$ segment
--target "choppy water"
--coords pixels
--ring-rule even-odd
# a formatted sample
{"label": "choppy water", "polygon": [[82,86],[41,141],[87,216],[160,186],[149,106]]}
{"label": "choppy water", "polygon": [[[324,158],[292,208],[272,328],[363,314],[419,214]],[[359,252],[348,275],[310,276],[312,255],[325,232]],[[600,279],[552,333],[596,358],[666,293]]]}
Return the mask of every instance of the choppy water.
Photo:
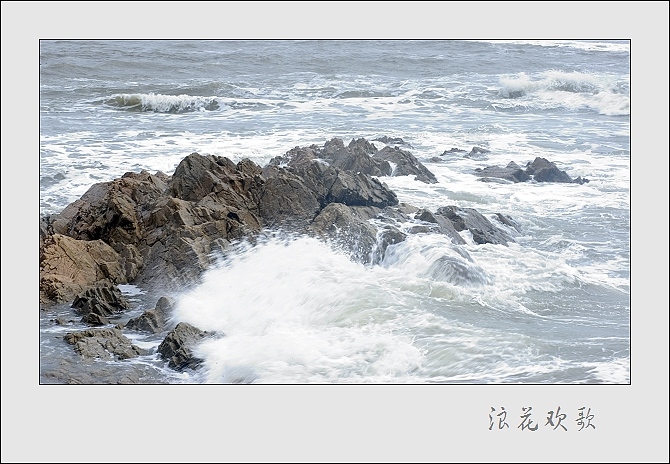
{"label": "choppy water", "polygon": [[[274,237],[253,248],[244,246],[205,275],[201,285],[177,295],[175,317],[207,330],[221,330],[228,336],[203,343],[198,350],[207,362],[198,374],[174,374],[154,354],[123,364],[123,368],[141,365],[141,382],[385,383],[629,383],[630,377],[630,50],[628,41],[41,41],[40,48],[40,213],[56,213],[83,194],[93,184],[143,169],[171,173],[182,158],[193,152],[254,160],[260,165],[296,146],[321,145],[329,139],[400,137],[412,145],[409,150],[437,176],[439,183],[428,185],[406,177],[383,178],[403,202],[430,209],[453,204],[473,208],[490,217],[498,212],[512,216],[523,228],[512,246],[466,244],[458,247],[439,235],[414,235],[391,249],[381,266],[354,264],[336,250],[313,239]],[[477,182],[474,168],[532,161],[537,156],[548,158],[571,176],[591,179],[588,184],[505,184]],[[64,307],[42,314],[40,353],[43,374],[73,356],[50,319],[70,311]],[[136,293],[136,308],[126,318],[153,306],[158,296]],[[458,152],[433,159],[453,147],[469,151],[474,145],[491,151],[471,159]],[[151,350],[161,341],[137,336],[133,341]]]}

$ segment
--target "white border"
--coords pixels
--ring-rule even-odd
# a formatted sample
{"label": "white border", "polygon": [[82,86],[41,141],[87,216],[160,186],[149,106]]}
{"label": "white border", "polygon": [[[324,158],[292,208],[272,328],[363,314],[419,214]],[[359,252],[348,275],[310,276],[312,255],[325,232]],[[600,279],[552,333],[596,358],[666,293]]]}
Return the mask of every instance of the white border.
{"label": "white border", "polygon": [[[186,461],[524,461],[627,461],[668,462],[668,2],[30,2],[2,2],[2,210],[2,462],[35,461],[99,462]],[[36,336],[38,280],[37,226],[39,209],[38,168],[38,39],[53,38],[468,38],[631,39],[632,160],[632,335],[631,386],[219,386],[40,386],[38,367],[39,344]],[[547,411],[559,403],[567,410],[586,405],[595,411],[597,430],[587,433],[493,433],[488,431],[488,406],[532,404],[535,411]]]}

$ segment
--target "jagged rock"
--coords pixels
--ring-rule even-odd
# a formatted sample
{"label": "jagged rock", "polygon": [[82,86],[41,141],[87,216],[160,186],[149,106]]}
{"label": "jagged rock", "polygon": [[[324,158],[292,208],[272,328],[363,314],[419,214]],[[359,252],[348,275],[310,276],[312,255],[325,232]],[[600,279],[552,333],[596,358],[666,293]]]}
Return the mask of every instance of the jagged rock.
{"label": "jagged rock", "polygon": [[95,325],[103,325],[108,323],[106,318],[128,309],[129,305],[128,301],[124,298],[118,288],[107,283],[103,283],[90,287],[75,296],[74,300],[71,306],[86,317],[91,314],[99,316],[99,318],[89,317],[84,321],[92,324],[98,321],[107,321],[102,324]]}
{"label": "jagged rock", "polygon": [[203,331],[185,322],[181,322],[171,331],[170,331],[158,348],[158,352],[168,361],[168,366],[177,370],[182,370],[187,368],[194,369],[198,367],[204,361],[194,356],[193,349],[197,343],[206,337],[214,334]]}
{"label": "jagged rock", "polygon": [[388,146],[373,155],[373,158],[390,162],[396,165],[392,175],[398,176],[411,175],[416,175],[415,179],[427,183],[437,183],[436,177],[421,163],[410,153],[395,147]]}
{"label": "jagged rock", "polygon": [[538,182],[554,182],[571,183],[573,182],[569,175],[564,171],[559,170],[557,166],[554,163],[547,160],[545,158],[537,157],[532,163],[528,163],[526,170],[526,174],[533,175],[534,180]]}
{"label": "jagged rock", "polygon": [[364,138],[360,138],[358,139],[352,139],[347,148],[354,154],[359,153],[365,154],[372,155],[378,152],[377,148],[372,144]]}
{"label": "jagged rock", "polygon": [[114,181],[95,184],[78,200],[67,206],[53,223],[54,231],[81,240],[101,240],[113,247],[118,243],[125,245],[138,245],[143,235],[142,220],[146,208],[151,206],[154,201],[165,193],[166,185],[164,178],[143,171],[139,173],[127,173],[121,178]]}
{"label": "jagged rock", "polygon": [[290,150],[284,155],[273,158],[268,164],[270,166],[275,166],[280,167],[284,166],[295,167],[301,167],[310,163],[315,160],[319,159],[319,155],[318,151],[310,147],[295,147]]}
{"label": "jagged rock", "polygon": [[110,358],[123,359],[133,358],[147,353],[146,351],[132,344],[128,338],[123,335],[119,329],[113,328],[106,328],[102,329],[90,329],[76,332],[68,333],[64,336],[64,340],[69,344],[74,346],[75,351],[85,358],[97,358],[108,359]]}
{"label": "jagged rock", "polygon": [[301,178],[292,172],[282,169],[276,169],[273,175],[265,182],[259,202],[259,213],[264,223],[271,228],[282,227],[289,229],[299,229],[307,225],[316,215],[320,209],[320,204],[314,192],[306,185]]}
{"label": "jagged rock", "polygon": [[374,139],[374,141],[379,141],[387,145],[404,145],[410,147],[408,148],[412,148],[412,146],[407,142],[406,142],[401,138],[394,138],[386,136],[383,136],[378,138]]}
{"label": "jagged rock", "polygon": [[333,138],[325,143],[322,151],[323,155],[327,158],[333,155],[337,151],[345,147],[342,139],[337,138]]}
{"label": "jagged rock", "polygon": [[109,325],[110,321],[107,318],[96,313],[91,312],[86,314],[82,317],[81,322],[92,326],[100,326]]}
{"label": "jagged rock", "polygon": [[[436,214],[424,209],[419,211],[415,215],[415,219],[416,219],[436,225],[431,230],[445,235],[451,238],[452,241],[456,244],[465,244],[466,242],[461,236],[455,228],[451,221],[450,221],[442,215]],[[423,229],[417,229],[416,226],[412,229],[412,233],[418,233],[423,232]]]}
{"label": "jagged rock", "polygon": [[361,173],[373,176],[389,176],[392,171],[390,164],[384,160],[378,160],[372,157],[377,151],[376,147],[366,140],[362,138],[356,140],[352,140],[348,147],[339,149],[331,155],[331,165],[336,168],[355,174]]}
{"label": "jagged rock", "polygon": [[154,309],[144,311],[140,316],[131,319],[126,323],[125,328],[129,329],[154,333],[161,333],[165,328],[166,323],[169,317],[169,314],[173,306],[173,302],[169,299],[165,297],[161,297],[158,301]]}
{"label": "jagged rock", "polygon": [[518,232],[521,232],[522,229],[518,222],[508,215],[505,215],[501,213],[495,213],[495,216],[498,221],[505,225],[510,227],[514,229]]}
{"label": "jagged rock", "polygon": [[474,159],[484,159],[488,158],[485,155],[491,151],[489,150],[484,148],[474,146],[471,151],[465,155],[464,156],[464,157]]}
{"label": "jagged rock", "polygon": [[86,288],[102,281],[123,284],[128,282],[128,276],[123,265],[123,260],[113,248],[101,240],[84,241],[58,234],[54,234],[45,238],[44,245],[40,251],[40,302],[44,303],[49,301],[60,302],[68,301]]}
{"label": "jagged rock", "polygon": [[[371,174],[384,175],[390,173],[390,163],[396,164],[396,174],[413,174],[425,182],[433,182],[434,176],[409,153],[389,146],[379,152],[374,145],[362,138],[352,140],[346,148],[341,139],[334,138],[322,146],[297,147],[264,168],[247,159],[235,163],[224,157],[190,154],[181,161],[171,177],[161,173],[127,173],[119,179],[94,185],[60,214],[40,220],[40,298],[42,302],[67,301],[90,286],[105,282],[109,285],[133,282],[149,290],[167,286],[192,284],[219,254],[225,253],[230,244],[239,239],[251,240],[265,228],[315,233],[319,225],[326,231],[333,222],[351,220],[350,228],[360,231],[365,246],[359,249],[357,259],[365,261],[376,246],[382,255],[386,246],[396,243],[402,236],[396,225],[407,220],[407,211],[415,210],[407,205],[391,208],[399,203],[395,193]],[[92,300],[80,304],[88,323],[104,323],[115,312]],[[148,311],[143,318],[131,321],[130,327],[154,331],[160,320]],[[433,230],[445,232],[448,221],[439,217]],[[375,241],[379,223],[384,224],[379,244]],[[340,204],[348,208],[335,207],[326,210],[330,204]],[[455,241],[462,240],[458,234],[452,234]],[[340,217],[328,217],[337,211]],[[374,219],[376,227],[368,222]]]}
{"label": "jagged rock", "polygon": [[400,203],[399,203],[397,208],[399,212],[400,212],[406,215],[413,214],[420,210],[416,207],[403,202],[402,202]]}
{"label": "jagged rock", "polygon": [[544,158],[538,157],[533,162],[529,162],[524,170],[519,165],[512,161],[504,168],[497,166],[492,166],[481,169],[479,168],[475,169],[475,175],[481,177],[479,180],[487,182],[495,182],[495,179],[501,179],[512,182],[524,182],[532,179],[538,182],[547,182],[576,183],[581,184],[589,182],[588,179],[583,179],[581,176],[574,180],[564,171],[559,170],[555,163],[551,162]]}
{"label": "jagged rock", "polygon": [[494,226],[488,219],[472,208],[460,208],[456,206],[448,206],[439,208],[436,212],[436,215],[444,216],[451,221],[456,231],[460,231],[467,230],[471,232],[474,241],[478,244],[483,244],[487,243],[496,244],[502,244],[506,245],[510,242],[516,242],[510,235]]}
{"label": "jagged rock", "polygon": [[381,208],[392,205],[398,204],[397,195],[386,186],[376,179],[364,174],[350,174],[346,172],[332,168],[330,168],[324,172],[324,178],[325,184],[330,186],[328,194],[326,199],[327,203],[341,203],[351,206],[373,206]]}

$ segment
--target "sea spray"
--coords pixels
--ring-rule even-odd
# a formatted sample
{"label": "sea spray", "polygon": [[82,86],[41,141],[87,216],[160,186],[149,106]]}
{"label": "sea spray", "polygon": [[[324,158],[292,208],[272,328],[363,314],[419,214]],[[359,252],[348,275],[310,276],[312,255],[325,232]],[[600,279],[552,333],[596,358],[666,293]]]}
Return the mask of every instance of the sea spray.
{"label": "sea spray", "polygon": [[206,360],[207,381],[214,382],[380,382],[409,381],[408,374],[419,366],[422,352],[412,344],[411,335],[404,328],[413,311],[402,311],[407,302],[390,283],[378,274],[384,268],[377,267],[373,270],[349,259],[316,239],[303,237],[288,242],[281,239],[272,239],[233,257],[207,272],[200,286],[179,299],[175,316],[202,329],[225,332],[226,337],[202,343],[197,352]]}

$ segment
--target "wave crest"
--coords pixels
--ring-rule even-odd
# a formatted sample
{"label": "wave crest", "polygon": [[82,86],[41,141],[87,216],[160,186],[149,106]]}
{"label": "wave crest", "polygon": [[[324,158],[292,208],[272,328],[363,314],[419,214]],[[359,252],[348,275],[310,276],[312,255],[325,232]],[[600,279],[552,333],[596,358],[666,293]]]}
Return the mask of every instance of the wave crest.
{"label": "wave crest", "polygon": [[520,103],[510,103],[511,106],[523,105],[543,109],[549,109],[557,107],[572,109],[590,109],[604,115],[630,115],[630,88],[628,82],[620,80],[614,81],[611,77],[577,72],[548,71],[541,74],[535,79],[523,73],[513,76],[501,77],[498,96],[506,100],[520,100]]}
{"label": "wave crest", "polygon": [[150,94],[122,94],[116,95],[104,102],[110,106],[125,110],[144,112],[170,113],[177,114],[201,111],[211,111],[219,109],[220,107],[216,97],[212,97],[192,96],[183,94],[178,96],[149,93]]}

